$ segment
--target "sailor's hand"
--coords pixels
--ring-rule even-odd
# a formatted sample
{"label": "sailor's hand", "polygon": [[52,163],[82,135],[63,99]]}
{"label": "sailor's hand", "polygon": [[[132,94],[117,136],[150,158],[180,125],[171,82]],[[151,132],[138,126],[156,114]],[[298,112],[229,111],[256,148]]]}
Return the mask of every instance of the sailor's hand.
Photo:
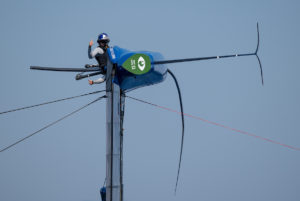
{"label": "sailor's hand", "polygon": [[93,45],[93,41],[92,39],[89,43],[89,46],[92,46]]}
{"label": "sailor's hand", "polygon": [[89,84],[92,85],[94,84],[93,80],[88,80]]}

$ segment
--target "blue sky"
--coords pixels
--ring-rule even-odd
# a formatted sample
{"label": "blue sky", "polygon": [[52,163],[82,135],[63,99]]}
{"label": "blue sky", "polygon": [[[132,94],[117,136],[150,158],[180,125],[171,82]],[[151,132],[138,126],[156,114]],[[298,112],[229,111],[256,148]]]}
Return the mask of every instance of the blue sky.
{"label": "blue sky", "polygon": [[[33,71],[29,70],[30,65],[65,67],[82,67],[87,63],[95,63],[87,57],[88,42],[102,32],[107,32],[111,38],[111,44],[132,50],[148,50],[162,53],[168,59],[254,52],[256,46],[256,21],[260,26],[261,41],[259,53],[264,71],[265,85],[261,87],[259,67],[255,57],[236,58],[167,65],[177,76],[182,92],[185,112],[199,117],[296,147],[300,147],[299,123],[300,107],[299,54],[300,40],[299,11],[300,5],[298,1],[191,1],[174,2],[170,0],[163,1],[73,1],[1,0],[0,5],[0,54],[0,75],[0,111],[103,89],[104,85],[89,86],[87,80],[75,81],[75,73],[64,73]],[[180,144],[181,124],[179,115],[127,99],[125,112],[124,169],[125,200],[232,200],[274,200],[298,201],[300,197],[299,189],[300,183],[300,152],[186,117],[186,134],[181,173],[176,197],[174,193]],[[5,152],[0,154],[0,200],[12,201],[23,200],[44,200],[85,201],[100,200],[99,190],[105,180],[105,101],[97,103]],[[4,147],[91,101],[98,96],[93,96],[0,116],[0,146]],[[133,91],[130,95],[164,106],[179,110],[177,93],[172,79],[168,77],[163,83]]]}

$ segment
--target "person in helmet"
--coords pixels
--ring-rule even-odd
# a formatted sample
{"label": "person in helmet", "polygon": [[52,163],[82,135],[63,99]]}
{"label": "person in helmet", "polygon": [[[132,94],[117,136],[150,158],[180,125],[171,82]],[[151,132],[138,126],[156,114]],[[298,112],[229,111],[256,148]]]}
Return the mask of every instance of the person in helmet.
{"label": "person in helmet", "polygon": [[[102,69],[104,73],[104,67],[106,66],[107,62],[107,54],[106,52],[109,47],[108,44],[111,41],[106,33],[101,33],[98,37],[97,44],[98,42],[98,47],[94,48],[96,49],[91,50],[93,44],[93,40],[89,41],[88,54],[89,59],[95,58],[97,61],[100,68],[102,68]],[[98,84],[104,82],[106,78],[106,77],[104,74],[102,78],[101,76],[99,79],[92,81],[94,80],[88,80],[90,85],[94,84]]]}

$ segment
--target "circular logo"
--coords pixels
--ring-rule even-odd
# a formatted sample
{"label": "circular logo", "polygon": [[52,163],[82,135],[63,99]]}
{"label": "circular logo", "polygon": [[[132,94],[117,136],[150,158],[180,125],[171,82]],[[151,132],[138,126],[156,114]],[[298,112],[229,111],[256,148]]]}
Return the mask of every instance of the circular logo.
{"label": "circular logo", "polygon": [[138,60],[138,68],[142,71],[143,71],[146,65],[146,64],[144,59],[141,55]]}

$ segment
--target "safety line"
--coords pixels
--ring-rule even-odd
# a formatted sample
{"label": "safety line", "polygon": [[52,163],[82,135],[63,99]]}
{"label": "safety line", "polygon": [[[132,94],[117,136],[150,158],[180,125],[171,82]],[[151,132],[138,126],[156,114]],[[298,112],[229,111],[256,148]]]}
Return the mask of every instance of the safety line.
{"label": "safety line", "polygon": [[74,114],[85,108],[90,105],[100,100],[101,99],[106,97],[106,95],[99,97],[93,101],[87,104],[72,112],[51,123],[38,130],[31,134],[23,138],[12,144],[8,146],[3,149],[0,150],[0,152],[2,152],[12,147],[34,135],[44,130],[57,123]]}
{"label": "safety line", "polygon": [[20,108],[18,108],[2,112],[0,112],[0,115],[3,114],[17,111],[31,108],[40,106],[44,105],[58,102],[72,99],[85,96],[94,94],[106,91],[107,90],[101,90],[99,91],[98,91],[87,93],[80,95],[75,96],[61,99],[56,100],[42,103],[33,105]]}
{"label": "safety line", "polygon": [[[299,151],[300,151],[300,148],[291,146],[286,144],[281,143],[268,138],[262,137],[251,133],[233,128],[227,126],[211,121],[189,114],[185,113],[182,114],[188,117],[203,121],[204,122],[217,126],[233,131],[249,136],[269,142],[273,143],[274,144],[280,145],[284,147]],[[162,106],[148,102],[143,100],[128,96],[125,97],[147,104],[160,108],[165,110],[179,114],[181,114],[181,112]]]}

